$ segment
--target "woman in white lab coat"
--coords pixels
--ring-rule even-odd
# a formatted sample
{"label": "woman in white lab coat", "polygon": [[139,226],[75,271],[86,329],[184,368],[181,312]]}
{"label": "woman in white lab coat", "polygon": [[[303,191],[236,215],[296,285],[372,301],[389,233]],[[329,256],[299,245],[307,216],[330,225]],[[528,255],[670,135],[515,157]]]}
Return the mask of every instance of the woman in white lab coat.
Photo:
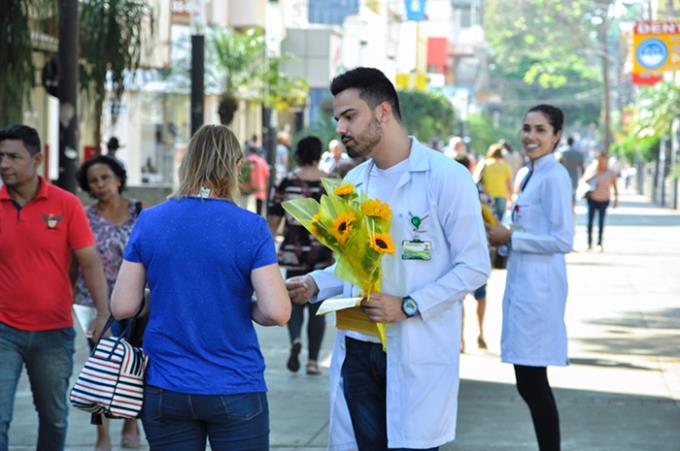
{"label": "woman in white lab coat", "polygon": [[560,434],[558,410],[547,377],[547,365],[567,366],[567,339],[564,315],[567,296],[567,281],[565,255],[572,249],[573,233],[570,180],[566,170],[554,157],[553,152],[561,140],[564,117],[560,108],[549,105],[539,105],[530,109],[524,117],[521,135],[523,147],[530,160],[529,170],[522,183],[520,192],[511,210],[512,224],[510,228],[500,225],[486,227],[489,238],[493,244],[509,245],[509,255],[506,286],[503,303],[503,322],[501,350],[502,362],[513,363],[519,393],[530,409],[540,451],[560,450]]}

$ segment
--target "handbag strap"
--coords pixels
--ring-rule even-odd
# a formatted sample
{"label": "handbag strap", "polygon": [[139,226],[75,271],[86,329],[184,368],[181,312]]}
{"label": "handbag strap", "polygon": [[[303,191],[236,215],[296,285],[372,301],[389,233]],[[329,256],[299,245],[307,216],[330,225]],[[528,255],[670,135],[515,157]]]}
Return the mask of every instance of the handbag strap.
{"label": "handbag strap", "polygon": [[[114,352],[121,338],[127,338],[131,334],[134,329],[134,324],[136,320],[144,309],[146,301],[146,299],[143,295],[142,302],[138,310],[132,318],[127,323],[123,330],[121,332],[120,336],[116,342],[116,345],[113,346],[110,355]],[[97,346],[104,336],[105,333],[110,330],[115,319],[111,313],[106,322],[98,340],[92,350],[92,354],[94,352]]]}

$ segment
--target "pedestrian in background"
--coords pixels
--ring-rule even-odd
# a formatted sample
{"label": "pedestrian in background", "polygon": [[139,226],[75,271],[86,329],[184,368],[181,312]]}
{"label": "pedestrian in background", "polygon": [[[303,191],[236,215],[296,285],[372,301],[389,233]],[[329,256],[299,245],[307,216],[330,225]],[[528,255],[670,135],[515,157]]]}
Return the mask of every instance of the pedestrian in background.
{"label": "pedestrian in background", "polygon": [[[487,345],[484,334],[484,322],[486,307],[487,283],[474,290],[473,295],[477,303],[476,313],[479,333],[478,332],[477,343],[479,349],[487,349]],[[495,205],[492,198],[485,190],[481,184],[477,184],[478,192],[481,205],[486,207],[493,217],[495,222],[500,222],[495,213]],[[471,166],[470,159],[465,153],[456,155],[455,161],[463,165],[469,172]],[[464,301],[462,305],[461,338],[461,344],[460,348],[461,354],[465,352],[464,328],[465,316]]]}
{"label": "pedestrian in background", "polygon": [[68,407],[66,397],[73,366],[74,336],[72,313],[73,295],[69,274],[72,253],[81,268],[85,284],[96,307],[96,318],[86,333],[97,341],[108,315],[108,295],[106,283],[92,233],[82,206],[76,196],[51,184],[37,172],[43,160],[39,135],[36,130],[25,125],[12,125],[0,131],[0,174],[4,184],[0,190],[0,451],[7,451],[9,446],[8,433],[18,381],[25,364],[39,421],[37,450],[63,450],[67,431]]}
{"label": "pedestrian in background", "polygon": [[[85,212],[96,241],[97,252],[102,264],[110,298],[123,257],[123,253],[133,226],[142,208],[141,202],[133,199],[129,199],[123,195],[126,187],[127,174],[124,168],[115,160],[108,156],[97,156],[84,162],[75,176],[81,189],[95,199],[95,203],[86,207]],[[125,419],[122,430],[121,446],[125,448],[138,448],[140,444],[140,435],[136,419]],[[109,432],[109,420],[102,417],[102,424],[97,425],[96,451],[108,451],[112,450]],[[93,300],[86,288],[84,274],[79,274],[77,278],[75,300],[75,304],[94,307]],[[123,328],[117,321],[112,330],[118,337]],[[88,340],[91,351],[95,342]]]}
{"label": "pedestrian in background", "polygon": [[592,235],[594,219],[596,212],[598,215],[598,238],[597,243],[599,252],[604,252],[603,237],[606,211],[610,203],[612,189],[614,193],[613,209],[618,207],[618,193],[617,180],[618,172],[608,167],[608,156],[606,152],[599,152],[596,158],[586,171],[583,178],[586,183],[593,186],[593,190],[589,192],[587,196],[588,214],[588,223],[587,227],[588,239],[588,245],[587,250],[592,250]]}
{"label": "pedestrian in background", "polygon": [[288,172],[289,170],[289,153],[290,137],[288,133],[284,131],[282,131],[277,134],[277,141],[275,157],[275,172],[276,170],[275,179],[275,185],[278,185]]}
{"label": "pedestrian in background", "polygon": [[574,138],[570,136],[567,139],[568,149],[560,153],[559,158],[560,163],[567,169],[572,185],[572,200],[575,205],[576,199],[576,195],[575,195],[579,180],[585,172],[584,158],[582,153],[575,148]]}
{"label": "pedestrian in background", "polygon": [[[220,125],[204,125],[191,139],[179,170],[180,186],[170,199],[141,213],[132,231],[111,300],[111,311],[116,319],[130,318],[140,309],[147,280],[151,291],[150,315],[144,339],[144,350],[150,358],[146,375],[142,421],[151,449],[196,450],[205,448],[207,438],[213,450],[269,449],[269,413],[264,376],[264,362],[252,321],[265,326],[285,324],[290,316],[290,302],[277,264],[274,241],[263,218],[237,206],[234,201],[238,188],[238,175],[243,156],[239,142],[228,128]],[[252,303],[253,290],[258,300]]]}
{"label": "pedestrian in background", "polygon": [[494,212],[499,221],[503,220],[504,215],[508,201],[512,202],[512,194],[513,190],[512,183],[512,170],[509,164],[504,160],[503,153],[503,146],[499,143],[489,146],[484,162],[477,166],[477,179],[483,186],[485,190],[491,197],[494,203]]}
{"label": "pedestrian in background", "polygon": [[[392,208],[391,234],[395,245],[394,254],[382,256],[382,292],[368,294],[361,304],[369,321],[387,323],[386,353],[377,337],[356,331],[337,330],[330,372],[330,403],[329,448],[370,450],[403,449],[433,449],[455,438],[459,376],[459,347],[461,335],[461,303],[465,295],[484,283],[491,270],[477,192],[471,178],[463,167],[408,135],[402,123],[397,94],[391,82],[377,69],[360,67],[337,76],[331,83],[336,129],[351,156],[364,155],[368,160],[352,170],[344,179],[365,191],[368,197],[387,202]],[[336,295],[357,296],[360,289],[337,278],[332,267],[304,276],[288,279],[287,286],[294,302],[320,301]],[[406,251],[423,248],[418,255]]]}
{"label": "pedestrian in background", "polygon": [[[283,239],[278,252],[278,263],[286,272],[287,277],[303,275],[317,269],[321,269],[333,263],[332,251],[324,246],[309,232],[291,216],[284,211],[282,205],[284,201],[300,198],[313,198],[319,202],[324,190],[320,178],[328,176],[318,168],[322,150],[322,142],[316,136],[306,136],[298,142],[295,153],[295,157],[298,167],[287,175],[276,188],[269,205],[269,223],[270,229],[274,235],[285,217]],[[316,315],[319,304],[308,304],[307,338],[308,346],[307,374],[314,375],[320,374],[318,358],[325,330],[325,317]],[[291,318],[288,325],[291,347],[286,367],[293,372],[297,372],[300,367],[299,356],[302,346],[300,338],[304,317],[305,305],[293,304]]]}
{"label": "pedestrian in background", "polygon": [[328,151],[323,153],[320,160],[319,167],[320,170],[326,173],[331,177],[339,177],[338,170],[343,163],[351,160],[345,151],[342,144],[339,140],[333,139],[328,143]]}
{"label": "pedestrian in background", "polygon": [[112,136],[108,141],[106,145],[107,149],[107,153],[106,155],[115,160],[121,167],[125,168],[125,164],[117,155],[118,150],[123,147],[120,143],[118,137]]}
{"label": "pedestrian in background", "polygon": [[519,195],[512,208],[512,224],[509,228],[503,225],[487,226],[487,233],[492,244],[509,246],[509,254],[503,309],[501,352],[502,361],[513,364],[519,393],[530,409],[540,451],[555,451],[560,449],[560,431],[558,410],[547,376],[547,365],[564,366],[568,364],[566,328],[564,318],[567,295],[567,280],[565,254],[573,248],[573,229],[571,199],[571,184],[567,171],[554,157],[553,153],[561,139],[564,117],[560,109],[550,105],[537,105],[525,114],[520,135],[523,147],[530,160],[529,170],[522,183]]}
{"label": "pedestrian in background", "polygon": [[258,154],[258,148],[249,144],[247,147],[247,152],[246,157],[241,166],[240,175],[240,183],[241,193],[244,198],[241,207],[248,208],[248,199],[251,195],[255,200],[255,212],[260,215],[265,215],[265,202],[267,194],[269,182],[270,169],[267,161]]}

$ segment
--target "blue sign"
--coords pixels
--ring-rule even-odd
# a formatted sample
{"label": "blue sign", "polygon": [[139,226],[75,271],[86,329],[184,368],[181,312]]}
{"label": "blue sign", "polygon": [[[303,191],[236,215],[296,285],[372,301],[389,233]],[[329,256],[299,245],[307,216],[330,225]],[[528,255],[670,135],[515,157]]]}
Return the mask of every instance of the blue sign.
{"label": "blue sign", "polygon": [[346,17],[353,14],[358,14],[359,10],[359,0],[309,0],[308,5],[308,19],[309,23],[336,25],[342,25]]}
{"label": "blue sign", "polygon": [[668,49],[665,42],[657,38],[647,38],[640,42],[637,51],[637,59],[639,64],[645,69],[650,70],[654,70],[659,68],[665,64],[668,58]]}
{"label": "blue sign", "polygon": [[405,0],[406,13],[407,17],[407,21],[423,21],[426,19],[425,10],[426,0]]}

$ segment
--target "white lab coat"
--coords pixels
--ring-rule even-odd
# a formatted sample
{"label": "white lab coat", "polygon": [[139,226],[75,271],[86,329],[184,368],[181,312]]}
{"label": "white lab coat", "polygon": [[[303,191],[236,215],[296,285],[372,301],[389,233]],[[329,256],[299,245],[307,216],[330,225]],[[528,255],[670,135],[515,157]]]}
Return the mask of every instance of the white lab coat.
{"label": "white lab coat", "polygon": [[564,317],[568,289],[565,254],[571,251],[573,243],[573,228],[571,182],[566,170],[550,153],[535,162],[532,176],[512,207],[513,229],[503,304],[503,319],[501,349],[502,362],[531,366],[567,365],[567,338]]}
{"label": "white lab coat", "polygon": [[[401,297],[409,295],[418,303],[420,313],[415,317],[387,326],[387,398],[386,403],[388,443],[389,448],[426,448],[439,446],[455,438],[459,373],[458,369],[461,328],[461,302],[465,295],[487,282],[490,264],[477,191],[470,175],[463,166],[413,139],[407,169],[396,186],[392,200],[393,218],[391,231],[396,248],[395,256],[383,256],[382,292]],[[342,387],[341,370],[345,355],[345,332],[337,331],[330,373],[330,404],[329,449],[342,450],[357,448]],[[402,260],[402,241],[414,238],[409,212],[424,219],[418,239],[432,242],[432,257],[430,261]],[[341,294],[349,297],[352,293],[352,286],[335,277],[332,269],[311,273],[320,289],[317,301]],[[345,179],[360,188],[366,185],[369,171],[375,164],[370,160],[351,171]]]}

